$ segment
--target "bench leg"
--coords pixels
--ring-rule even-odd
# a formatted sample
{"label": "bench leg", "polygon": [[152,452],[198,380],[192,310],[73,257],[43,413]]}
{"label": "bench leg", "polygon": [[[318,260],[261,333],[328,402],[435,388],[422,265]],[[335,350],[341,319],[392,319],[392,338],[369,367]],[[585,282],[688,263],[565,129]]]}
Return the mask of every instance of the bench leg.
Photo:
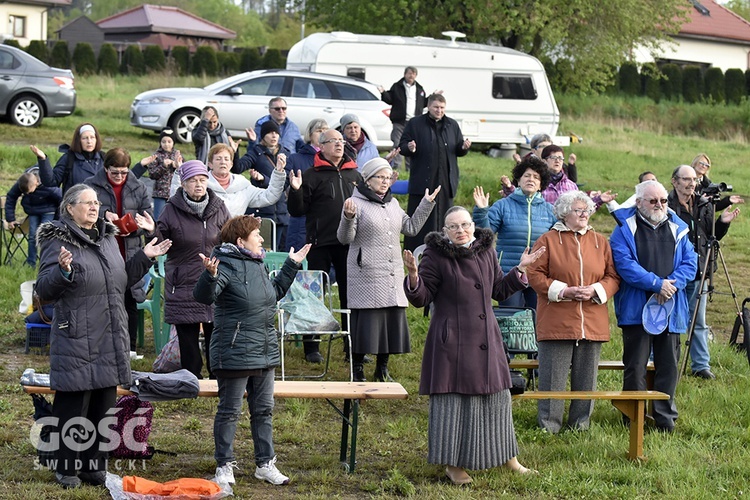
{"label": "bench leg", "polygon": [[[349,473],[354,473],[356,464],[356,453],[359,407],[359,400],[355,400],[345,399],[343,409],[340,413],[342,417],[342,431],[341,440],[340,461]],[[349,431],[351,428],[351,443],[349,447]],[[347,453],[349,458],[347,463]]]}
{"label": "bench leg", "polygon": [[644,430],[645,414],[645,400],[613,400],[611,403],[630,419],[630,437],[628,457],[633,460],[645,460],[643,453]]}

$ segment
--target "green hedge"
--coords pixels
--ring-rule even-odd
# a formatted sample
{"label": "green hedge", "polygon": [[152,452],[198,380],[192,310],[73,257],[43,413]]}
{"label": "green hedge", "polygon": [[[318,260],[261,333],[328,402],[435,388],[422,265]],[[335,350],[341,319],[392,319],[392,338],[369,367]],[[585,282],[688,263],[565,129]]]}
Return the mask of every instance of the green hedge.
{"label": "green hedge", "polygon": [[743,71],[737,68],[729,68],[724,75],[725,83],[725,95],[727,103],[738,104],[740,103],[745,95],[745,76]]}
{"label": "green hedge", "polygon": [[178,74],[185,77],[188,73],[190,68],[190,56],[188,48],[183,46],[179,46],[172,49],[170,57],[173,63]]}
{"label": "green hedge", "polygon": [[112,44],[108,43],[104,43],[100,48],[97,62],[99,73],[106,75],[116,75],[119,71],[118,57],[116,50]]}
{"label": "green hedge", "polygon": [[210,46],[199,46],[196,50],[192,58],[191,65],[191,72],[196,75],[200,75],[204,74],[208,76],[215,76],[218,72],[218,63],[215,49]]}
{"label": "green hedge", "polygon": [[49,57],[49,52],[47,48],[46,42],[42,40],[32,40],[26,50],[29,54],[46,63],[48,63]]}
{"label": "green hedge", "polygon": [[97,72],[97,64],[95,55],[91,44],[84,42],[80,42],[76,44],[73,55],[73,65],[76,72],[83,75],[92,74]]}
{"label": "green hedge", "polygon": [[166,60],[163,49],[156,45],[149,45],[144,48],[143,53],[146,71],[150,73],[163,71],[166,66]]}
{"label": "green hedge", "polygon": [[682,96],[683,77],[682,70],[677,64],[670,63],[663,66],[661,70],[664,77],[661,81],[661,89],[663,97],[669,100],[679,101]]}
{"label": "green hedge", "polygon": [[145,74],[145,63],[143,54],[140,48],[135,45],[128,46],[123,54],[120,69],[121,73],[125,75],[141,75]]}
{"label": "green hedge", "polygon": [[253,71],[261,68],[262,64],[262,58],[257,48],[246,48],[242,50],[240,58],[240,71],[243,72]]}
{"label": "green hedge", "polygon": [[683,70],[683,98],[686,103],[695,103],[700,101],[703,94],[703,80],[701,70],[698,66],[686,66]]}
{"label": "green hedge", "polygon": [[67,42],[63,40],[59,40],[54,44],[50,58],[49,64],[54,67],[63,68],[71,68],[71,58]]}
{"label": "green hedge", "polygon": [[626,95],[635,96],[641,94],[641,82],[637,66],[633,63],[627,62],[622,64],[619,71],[619,85],[620,91]]}
{"label": "green hedge", "polygon": [[707,69],[704,75],[704,96],[714,103],[723,103],[725,99],[725,87],[724,74],[720,67],[712,67]]}

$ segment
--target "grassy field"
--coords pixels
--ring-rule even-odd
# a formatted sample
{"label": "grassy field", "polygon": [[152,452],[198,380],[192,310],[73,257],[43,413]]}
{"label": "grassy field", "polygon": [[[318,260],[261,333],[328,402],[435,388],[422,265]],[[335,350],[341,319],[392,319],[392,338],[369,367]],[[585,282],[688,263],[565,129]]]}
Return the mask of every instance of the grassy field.
{"label": "grassy field", "polygon": [[[440,467],[427,464],[427,398],[417,395],[421,354],[428,325],[420,310],[409,308],[413,353],[392,357],[391,373],[411,393],[407,401],[369,401],[361,407],[357,473],[347,475],[338,463],[340,422],[325,401],[278,400],[274,420],[279,469],[292,477],[292,485],[275,488],[253,479],[252,446],[247,419],[240,426],[235,444],[240,467],[234,494],[239,498],[272,498],[296,496],[302,498],[559,498],[744,498],[750,479],[750,397],[748,360],[726,344],[736,314],[723,271],[715,280],[717,293],[709,307],[709,318],[716,340],[710,345],[716,381],[708,382],[690,377],[681,380],[676,394],[680,417],[674,435],[647,432],[644,445],[649,461],[633,463],[626,458],[628,432],[620,425],[620,415],[608,402],[597,402],[589,432],[564,432],[554,437],[537,430],[535,405],[530,402],[514,402],[514,416],[522,463],[541,471],[537,476],[520,477],[503,470],[477,471],[473,485],[461,489],[448,484]],[[586,189],[614,189],[622,201],[630,195],[639,173],[649,169],[666,182],[674,167],[705,151],[713,160],[711,179],[733,184],[735,193],[750,196],[750,147],[741,134],[713,129],[688,136],[665,132],[663,112],[678,114],[677,110],[598,98],[587,101],[562,96],[559,103],[564,117],[560,132],[575,132],[585,140],[565,150],[579,155],[579,179]],[[23,354],[24,334],[22,315],[17,312],[20,282],[34,277],[33,270],[18,265],[0,266],[0,298],[6,306],[0,315],[0,498],[44,498],[101,499],[109,497],[103,489],[89,488],[67,493],[52,483],[52,473],[34,469],[35,452],[28,438],[33,410],[30,397],[21,392],[18,381],[24,367],[48,372],[48,357]],[[0,191],[5,192],[22,170],[34,161],[27,144],[36,143],[56,159],[56,145],[69,141],[75,126],[82,121],[95,122],[105,138],[105,147],[126,146],[135,160],[155,149],[157,136],[128,125],[129,106],[135,94],[146,89],[177,84],[205,84],[202,80],[131,79],[94,78],[78,80],[79,109],[73,117],[46,120],[39,129],[25,130],[0,123]],[[210,477],[214,472],[212,426],[216,400],[205,399],[156,404],[153,430],[149,442],[158,449],[173,452],[178,456],[158,455],[145,463],[111,465],[110,471],[123,475],[134,474],[161,481],[184,477]],[[729,273],[740,301],[750,294],[750,220],[744,211],[722,243]],[[496,194],[500,176],[510,170],[510,162],[471,152],[461,163],[461,189],[456,203],[471,205],[471,189],[478,184]],[[612,322],[612,339],[604,348],[602,359],[620,359],[622,346],[620,332]],[[620,372],[601,372],[598,383],[601,389],[620,389]],[[608,235],[614,221],[604,212],[591,218],[596,229]],[[149,372],[154,356],[152,342],[147,341],[146,358],[134,363],[133,368]],[[339,345],[334,347],[333,379],[345,379]],[[292,350],[289,356],[292,367],[301,368],[299,351]],[[680,114],[708,112],[702,105],[679,110]]]}

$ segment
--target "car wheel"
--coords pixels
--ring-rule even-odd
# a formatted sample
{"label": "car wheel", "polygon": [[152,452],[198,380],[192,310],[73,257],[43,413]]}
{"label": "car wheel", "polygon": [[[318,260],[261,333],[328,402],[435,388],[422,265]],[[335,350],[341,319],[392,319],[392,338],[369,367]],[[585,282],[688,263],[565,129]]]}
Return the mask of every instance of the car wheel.
{"label": "car wheel", "polygon": [[30,96],[24,96],[15,100],[11,105],[9,115],[13,124],[23,127],[35,127],[39,125],[43,118],[43,108],[40,102],[36,97]]}
{"label": "car wheel", "polygon": [[192,130],[197,127],[200,122],[200,116],[198,112],[190,110],[179,112],[172,121],[172,128],[178,140],[183,143],[192,143]]}

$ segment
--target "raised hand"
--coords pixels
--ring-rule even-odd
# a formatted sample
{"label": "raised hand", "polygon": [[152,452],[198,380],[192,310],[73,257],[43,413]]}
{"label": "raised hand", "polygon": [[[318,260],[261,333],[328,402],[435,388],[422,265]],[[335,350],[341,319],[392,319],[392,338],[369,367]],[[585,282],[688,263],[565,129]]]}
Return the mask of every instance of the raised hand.
{"label": "raised hand", "polygon": [[599,194],[600,198],[603,203],[608,203],[616,199],[617,195],[617,193],[612,193],[611,190],[608,190]]}
{"label": "raised hand", "polygon": [[409,279],[410,287],[413,288],[417,285],[418,279],[418,271],[416,259],[411,251],[407,250],[403,250],[403,258],[404,264],[406,268]]}
{"label": "raised hand", "polygon": [[149,234],[153,233],[155,229],[155,223],[153,219],[150,214],[144,210],[143,215],[136,213],[135,216],[135,220],[138,227],[144,230]]}
{"label": "raised hand", "polygon": [[525,272],[526,268],[534,262],[546,251],[546,247],[542,245],[539,249],[532,253],[530,253],[530,248],[526,246],[526,248],[522,255],[519,263],[517,267],[520,272]]}
{"label": "raised hand", "polygon": [[[144,166],[150,165],[155,159],[156,157],[157,156],[152,154],[152,155],[145,157],[144,158],[140,160],[140,164]],[[167,161],[172,161],[168,159],[166,159],[164,163],[168,166]]]}
{"label": "raised hand", "polygon": [[440,191],[441,190],[441,186],[439,185],[433,192],[431,195],[429,192],[429,188],[426,188],[424,198],[431,202],[433,202],[436,197]]}
{"label": "raised hand", "polygon": [[199,257],[201,258],[204,268],[213,276],[217,276],[218,272],[219,259],[215,257],[206,257],[203,253],[199,253]]}
{"label": "raised hand", "polygon": [[730,194],[729,199],[732,204],[744,204],[745,202],[743,198],[741,196],[737,195],[731,195]]}
{"label": "raised hand", "polygon": [[473,191],[473,195],[475,204],[478,208],[487,208],[489,205],[489,193],[485,194],[482,186],[476,186]]}
{"label": "raised hand", "polygon": [[71,272],[72,268],[71,266],[73,259],[72,253],[63,246],[61,246],[60,252],[58,256],[58,261],[60,266],[63,271],[67,273]]}
{"label": "raised hand", "polygon": [[305,259],[311,247],[310,243],[304,245],[301,249],[295,252],[294,248],[290,246],[289,254],[289,258],[296,263],[299,264]]}
{"label": "raised hand", "polygon": [[344,214],[347,219],[353,219],[356,215],[356,206],[352,198],[347,198],[344,203],[343,210]]}
{"label": "raised hand", "polygon": [[568,160],[568,164],[575,164],[577,159],[575,153],[571,153],[569,156]]}
{"label": "raised hand", "polygon": [[30,149],[38,158],[42,160],[46,158],[46,154],[36,146],[34,145],[30,145]]}
{"label": "raised hand", "polygon": [[513,186],[512,185],[511,181],[508,176],[504,175],[502,175],[500,179],[502,186],[509,189]]}
{"label": "raised hand", "polygon": [[152,258],[162,255],[166,254],[172,244],[172,240],[166,239],[159,243],[157,243],[157,239],[155,236],[149,243],[145,245],[143,249],[144,253],[147,257]]}
{"label": "raised hand", "polygon": [[290,172],[289,176],[289,180],[290,186],[294,191],[299,190],[302,184],[302,174],[300,170],[297,170],[296,175],[294,171]]}
{"label": "raised hand", "polygon": [[740,213],[740,208],[734,208],[734,209],[730,206],[722,212],[720,220],[725,223],[729,223],[733,221]]}
{"label": "raised hand", "polygon": [[386,155],[385,160],[389,162],[390,163],[399,153],[400,155],[400,149],[401,148],[397,147],[393,149]]}
{"label": "raised hand", "polygon": [[280,152],[277,156],[277,160],[275,168],[276,171],[283,172],[287,162],[287,158],[285,154]]}
{"label": "raised hand", "polygon": [[263,181],[265,177],[258,171],[254,169],[249,169],[249,174],[251,179],[256,181],[261,182]]}
{"label": "raised hand", "polygon": [[236,142],[231,136],[228,136],[228,143],[231,148],[232,148],[233,152],[237,152],[240,146],[241,140],[242,139],[238,139]]}
{"label": "raised hand", "polygon": [[256,133],[255,133],[254,129],[250,128],[245,128],[246,135],[249,142],[249,143],[253,143],[256,141],[257,137]]}

